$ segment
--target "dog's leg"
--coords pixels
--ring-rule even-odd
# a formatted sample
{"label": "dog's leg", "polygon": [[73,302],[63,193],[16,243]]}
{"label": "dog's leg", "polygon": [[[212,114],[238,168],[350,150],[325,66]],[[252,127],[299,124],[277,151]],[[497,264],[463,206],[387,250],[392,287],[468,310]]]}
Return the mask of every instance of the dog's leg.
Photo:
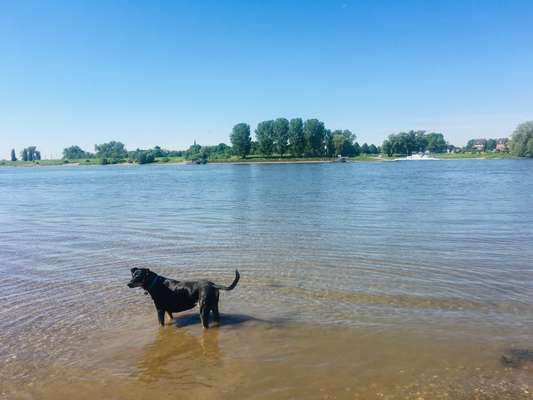
{"label": "dog's leg", "polygon": [[219,305],[219,292],[220,291],[216,290],[215,295],[215,299],[212,306],[213,317],[214,321],[218,324],[220,324],[220,317],[218,305]]}
{"label": "dog's leg", "polygon": [[209,312],[210,310],[207,305],[208,304],[202,303],[200,305],[200,317],[202,324],[205,329],[208,329],[209,327]]}
{"label": "dog's leg", "polygon": [[218,325],[220,322],[220,316],[218,306],[218,302],[214,304],[212,308],[213,315],[213,319]]}
{"label": "dog's leg", "polygon": [[158,319],[161,326],[164,326],[164,320],[165,310],[158,309],[157,311],[158,313]]}
{"label": "dog's leg", "polygon": [[167,313],[171,319],[172,321],[173,317],[172,312],[168,311],[167,312]]}

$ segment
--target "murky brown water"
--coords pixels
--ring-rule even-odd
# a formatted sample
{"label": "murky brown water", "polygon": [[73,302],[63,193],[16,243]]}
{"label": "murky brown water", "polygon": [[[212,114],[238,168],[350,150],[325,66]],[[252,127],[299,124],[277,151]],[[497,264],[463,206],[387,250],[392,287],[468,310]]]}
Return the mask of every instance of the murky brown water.
{"label": "murky brown water", "polygon": [[[321,165],[93,168],[0,169],[0,399],[142,399],[146,398],[239,399],[358,399],[506,399],[531,398],[533,375],[533,333],[533,169],[529,161],[424,163],[420,164]],[[231,283],[234,267],[243,275],[236,290],[221,295],[222,326],[203,333],[195,313],[182,316],[160,330],[150,298],[126,286],[131,266],[149,267],[166,276],[182,279],[207,278],[223,284]],[[503,354],[525,355],[502,364]]]}

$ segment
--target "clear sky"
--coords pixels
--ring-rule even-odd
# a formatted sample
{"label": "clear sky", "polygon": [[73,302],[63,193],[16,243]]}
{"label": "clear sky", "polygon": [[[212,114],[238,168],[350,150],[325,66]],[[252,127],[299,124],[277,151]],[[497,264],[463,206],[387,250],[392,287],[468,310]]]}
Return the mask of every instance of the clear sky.
{"label": "clear sky", "polygon": [[229,134],[234,123],[247,122],[254,128],[257,121],[279,117],[321,118],[329,128],[352,129],[359,141],[380,144],[388,134],[414,128],[443,132],[451,143],[462,146],[470,137],[507,137],[518,123],[533,119],[533,1],[250,1],[0,1],[0,158],[7,158],[11,149],[37,145],[44,157],[59,156],[64,147],[75,144],[92,151],[95,144],[114,139],[124,142],[128,148],[160,146],[174,149],[187,148],[195,139],[201,144],[229,143]]}

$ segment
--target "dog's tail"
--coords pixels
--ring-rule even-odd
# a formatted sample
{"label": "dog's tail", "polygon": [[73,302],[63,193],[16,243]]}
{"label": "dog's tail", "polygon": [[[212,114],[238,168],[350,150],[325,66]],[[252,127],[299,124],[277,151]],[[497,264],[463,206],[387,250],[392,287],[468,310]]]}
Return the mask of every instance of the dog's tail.
{"label": "dog's tail", "polygon": [[214,287],[221,290],[227,290],[227,291],[231,290],[235,288],[240,278],[240,274],[239,274],[238,270],[235,270],[235,278],[231,285],[230,286],[226,286],[220,285],[215,284]]}

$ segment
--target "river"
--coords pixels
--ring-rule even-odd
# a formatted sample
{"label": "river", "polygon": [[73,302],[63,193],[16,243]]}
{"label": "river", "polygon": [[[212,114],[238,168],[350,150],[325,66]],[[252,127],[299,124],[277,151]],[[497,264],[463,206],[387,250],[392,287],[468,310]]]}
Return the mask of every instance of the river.
{"label": "river", "polygon": [[[348,399],[399,398],[531,398],[533,359],[533,318],[533,160],[452,160],[439,161],[326,164],[85,166],[76,167],[0,168],[0,358],[1,396],[11,399],[132,398],[160,397],[251,399],[330,398]],[[203,333],[195,311],[184,314],[160,329],[150,297],[126,286],[132,267],[144,267],[177,280],[204,278],[229,285],[237,268],[242,277],[235,291],[221,293],[222,325]]]}

